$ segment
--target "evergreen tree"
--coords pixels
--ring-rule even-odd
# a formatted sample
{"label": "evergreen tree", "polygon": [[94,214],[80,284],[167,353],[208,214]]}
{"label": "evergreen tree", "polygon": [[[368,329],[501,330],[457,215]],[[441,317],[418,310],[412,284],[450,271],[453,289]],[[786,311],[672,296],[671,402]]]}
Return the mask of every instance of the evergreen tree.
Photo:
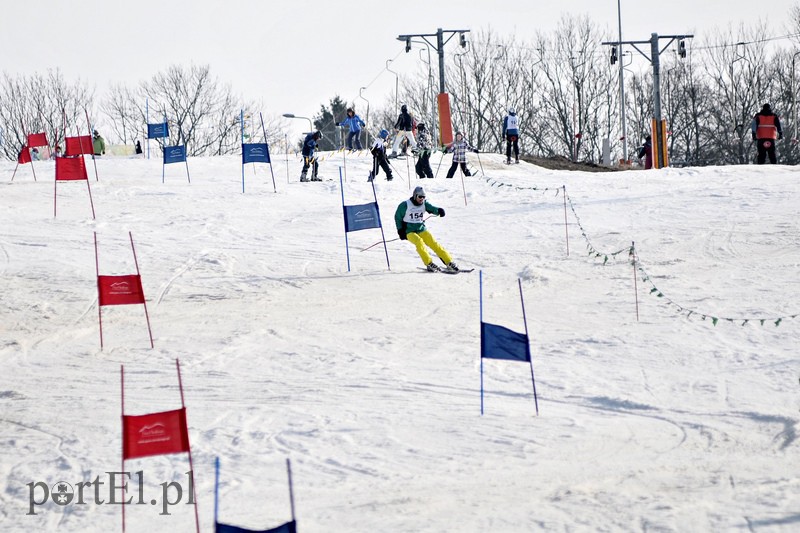
{"label": "evergreen tree", "polygon": [[321,151],[336,150],[344,146],[344,138],[342,134],[342,129],[335,125],[346,118],[346,111],[348,104],[341,99],[337,94],[330,101],[328,106],[321,105],[319,113],[313,118],[313,122],[316,129],[323,133],[323,137],[318,144]]}

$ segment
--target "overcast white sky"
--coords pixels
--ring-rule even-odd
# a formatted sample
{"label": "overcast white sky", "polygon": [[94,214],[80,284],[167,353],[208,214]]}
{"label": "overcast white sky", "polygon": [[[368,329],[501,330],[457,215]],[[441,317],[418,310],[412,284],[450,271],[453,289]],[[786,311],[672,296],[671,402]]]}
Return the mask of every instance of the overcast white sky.
{"label": "overcast white sky", "polygon": [[[395,85],[395,76],[385,70],[387,59],[396,58],[389,67],[401,74],[417,70],[421,59],[417,52],[405,54],[397,34],[435,33],[437,29],[489,29],[526,40],[538,30],[552,30],[563,13],[586,14],[617,37],[617,0],[586,0],[507,2],[472,0],[450,1],[401,0],[397,2],[319,2],[244,0],[224,2],[204,0],[141,0],[132,2],[85,0],[58,2],[48,1],[31,6],[23,2],[4,2],[0,22],[0,49],[4,53],[0,68],[12,74],[29,73],[59,66],[69,81],[81,77],[101,93],[112,82],[136,83],[172,64],[209,64],[217,77],[230,83],[236,93],[264,103],[264,113],[312,115],[335,94],[363,108],[366,104],[358,99],[360,86],[373,107],[381,104]],[[767,3],[744,0],[621,0],[623,40],[646,40],[653,34],[694,33],[698,44],[710,30],[761,19],[774,27],[773,35],[787,34],[787,14],[797,0],[774,0]]]}

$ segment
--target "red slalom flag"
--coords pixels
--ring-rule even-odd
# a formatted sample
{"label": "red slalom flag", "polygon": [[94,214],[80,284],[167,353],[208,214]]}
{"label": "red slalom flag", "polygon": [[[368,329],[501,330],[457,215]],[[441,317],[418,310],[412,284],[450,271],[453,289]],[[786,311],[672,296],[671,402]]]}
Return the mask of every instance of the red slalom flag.
{"label": "red slalom flag", "polygon": [[31,163],[32,161],[29,148],[28,146],[24,146],[21,150],[18,156],[18,164],[22,164]]}
{"label": "red slalom flag", "polygon": [[67,137],[65,139],[65,156],[71,156],[87,154],[92,156],[93,152],[93,148],[92,137],[88,135],[83,136]]}
{"label": "red slalom flag", "polygon": [[45,131],[40,133],[30,134],[27,135],[27,145],[32,148],[34,147],[49,146]]}
{"label": "red slalom flag", "polygon": [[146,304],[141,281],[141,276],[138,274],[112,276],[106,275],[98,275],[99,306],[138,304]]}
{"label": "red slalom flag", "polygon": [[76,158],[58,157],[55,162],[55,177],[56,181],[73,180],[88,180],[88,177],[83,157]]}
{"label": "red slalom flag", "polygon": [[190,449],[186,419],[186,407],[176,410],[135,416],[123,415],[123,460],[135,458],[177,453],[190,452]]}

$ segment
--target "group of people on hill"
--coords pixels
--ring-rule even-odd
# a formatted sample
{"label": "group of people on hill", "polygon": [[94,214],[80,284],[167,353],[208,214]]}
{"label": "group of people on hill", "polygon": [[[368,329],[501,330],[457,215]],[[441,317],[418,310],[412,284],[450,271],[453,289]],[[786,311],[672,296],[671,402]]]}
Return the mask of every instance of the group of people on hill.
{"label": "group of people on hill", "polygon": [[[430,158],[434,149],[434,144],[427,127],[425,123],[418,123],[409,112],[407,105],[403,104],[393,128],[395,133],[390,152],[388,151],[390,132],[386,129],[380,130],[370,148],[373,159],[373,165],[369,180],[374,179],[382,169],[388,182],[394,178],[389,160],[398,156],[398,150],[405,154],[408,147],[417,158],[415,165],[415,172],[420,179],[432,179],[434,174],[430,164]],[[321,181],[318,175],[318,160],[316,153],[323,135],[320,130],[306,133],[302,149],[303,165],[300,178],[300,182]],[[445,152],[453,153],[453,160],[446,177],[453,178],[459,166],[466,177],[472,175],[467,166],[466,152],[480,152],[466,140],[462,132],[457,131],[454,140],[443,147]],[[519,122],[514,109],[510,108],[502,123],[502,135],[506,142],[506,162],[510,164],[512,151],[515,158],[515,162],[519,164]],[[360,136],[366,124],[352,107],[346,109],[346,118],[335,125],[348,130],[345,146],[348,151],[362,150]],[[307,176],[311,169],[311,178]]]}
{"label": "group of people on hill", "polygon": [[[398,150],[410,148],[417,159],[415,166],[416,175],[421,179],[434,178],[429,159],[434,149],[434,143],[425,123],[417,123],[404,103],[393,126],[395,133],[389,154],[388,149],[390,133],[387,129],[381,129],[370,148],[374,160],[369,179],[374,179],[382,169],[388,181],[393,179],[392,169],[389,160],[398,156]],[[765,103],[751,121],[751,134],[757,148],[757,164],[764,164],[768,158],[773,165],[777,160],[775,145],[783,136],[779,117],[773,113],[770,104]],[[514,107],[510,107],[502,122],[501,134],[505,144],[506,164],[511,164],[513,153],[515,163],[519,163],[519,143],[520,123]],[[452,142],[444,146],[444,152],[453,153],[453,160],[446,177],[452,179],[460,166],[464,176],[472,175],[467,166],[466,153],[479,151],[466,140],[462,132],[457,131]],[[304,141],[302,153],[304,161],[300,181],[322,181],[318,176],[318,163],[315,154],[322,134],[319,130],[307,134]],[[346,144],[348,150],[362,150],[361,133],[367,124],[355,113],[353,107],[346,110],[346,118],[335,125],[348,129]],[[637,158],[645,169],[653,168],[653,145],[651,136],[647,135],[637,151]],[[311,168],[312,174],[310,180],[306,175]]]}

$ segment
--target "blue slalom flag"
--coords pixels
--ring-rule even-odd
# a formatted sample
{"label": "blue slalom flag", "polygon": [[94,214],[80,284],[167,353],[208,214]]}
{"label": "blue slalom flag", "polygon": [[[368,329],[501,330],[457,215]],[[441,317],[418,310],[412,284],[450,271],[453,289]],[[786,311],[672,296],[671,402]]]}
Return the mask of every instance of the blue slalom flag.
{"label": "blue slalom flag", "polygon": [[515,332],[503,326],[481,322],[481,358],[531,362],[529,344],[529,340],[526,334]]}
{"label": "blue slalom flag", "polygon": [[269,150],[267,143],[242,143],[242,164],[259,162],[262,163],[271,163],[270,159]]}
{"label": "blue slalom flag", "polygon": [[162,123],[152,124],[147,124],[147,139],[165,138],[169,137],[169,131],[168,124],[166,121]]}
{"label": "blue slalom flag", "polygon": [[252,530],[224,524],[217,522],[215,524],[215,533],[296,533],[296,521],[293,520],[275,528],[263,530]]}
{"label": "blue slalom flag", "polygon": [[351,232],[373,228],[380,228],[381,225],[377,201],[365,204],[344,206],[345,232]]}
{"label": "blue slalom flag", "polygon": [[164,147],[164,159],[163,163],[168,164],[182,162],[186,161],[186,150],[185,145],[179,145],[175,146],[170,146]]}

